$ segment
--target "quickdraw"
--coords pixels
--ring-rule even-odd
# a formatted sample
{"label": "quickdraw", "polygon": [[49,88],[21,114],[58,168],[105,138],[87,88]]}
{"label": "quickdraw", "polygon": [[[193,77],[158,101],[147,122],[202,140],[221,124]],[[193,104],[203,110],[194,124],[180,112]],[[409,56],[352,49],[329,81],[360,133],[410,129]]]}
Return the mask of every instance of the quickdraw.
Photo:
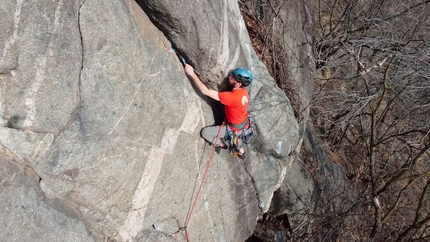
{"label": "quickdraw", "polygon": [[167,237],[171,237],[175,236],[181,232],[186,231],[187,227],[186,226],[179,228],[176,232],[169,234],[167,234]]}
{"label": "quickdraw", "polygon": [[176,54],[180,60],[183,65],[185,66],[187,64],[185,58],[178,53],[175,47],[172,46],[172,49]]}

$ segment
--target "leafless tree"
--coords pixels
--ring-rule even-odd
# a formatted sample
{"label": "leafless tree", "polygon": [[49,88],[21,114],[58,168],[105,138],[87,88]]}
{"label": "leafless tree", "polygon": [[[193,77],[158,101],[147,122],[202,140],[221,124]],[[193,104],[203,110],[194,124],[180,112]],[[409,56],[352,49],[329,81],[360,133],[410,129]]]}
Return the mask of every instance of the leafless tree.
{"label": "leafless tree", "polygon": [[[317,233],[330,233],[331,229],[339,241],[430,241],[430,194],[429,190],[430,170],[430,19],[430,0],[311,0],[315,7],[316,30],[315,35],[315,54],[317,71],[316,88],[312,105],[314,125],[328,145],[332,160],[344,166],[357,195],[357,199],[351,203],[347,198],[344,205],[337,207],[333,206],[332,198],[326,198],[317,211],[309,211],[308,218],[313,221],[292,231],[294,240],[305,240],[318,237]],[[255,49],[279,84],[291,98],[292,92],[283,81],[291,77],[286,71],[285,50],[274,27],[280,10],[289,0],[253,0],[240,2]],[[296,105],[295,111],[299,113],[300,105]]]}
{"label": "leafless tree", "polygon": [[377,0],[369,1],[347,0],[319,0],[314,2],[317,9],[316,55],[319,73],[318,86],[315,96],[313,114],[323,136],[329,144],[338,161],[345,165],[356,183],[357,193],[363,193],[362,199],[350,211],[355,215],[344,220],[345,227],[351,227],[349,223],[356,223],[359,230],[353,231],[359,240],[394,241],[429,239],[430,233],[429,209],[430,151],[430,57],[429,39],[430,21],[428,13],[430,9],[430,1],[405,1]]}

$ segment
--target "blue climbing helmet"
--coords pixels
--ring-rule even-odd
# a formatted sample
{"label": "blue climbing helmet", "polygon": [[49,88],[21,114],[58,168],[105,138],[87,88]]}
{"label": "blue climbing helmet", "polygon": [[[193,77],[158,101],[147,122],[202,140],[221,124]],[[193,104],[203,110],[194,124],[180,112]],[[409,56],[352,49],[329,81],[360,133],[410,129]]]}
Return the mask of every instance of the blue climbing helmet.
{"label": "blue climbing helmet", "polygon": [[247,69],[245,68],[237,68],[232,71],[232,74],[235,79],[241,83],[242,83],[242,86],[245,87],[252,83],[253,77],[252,73]]}

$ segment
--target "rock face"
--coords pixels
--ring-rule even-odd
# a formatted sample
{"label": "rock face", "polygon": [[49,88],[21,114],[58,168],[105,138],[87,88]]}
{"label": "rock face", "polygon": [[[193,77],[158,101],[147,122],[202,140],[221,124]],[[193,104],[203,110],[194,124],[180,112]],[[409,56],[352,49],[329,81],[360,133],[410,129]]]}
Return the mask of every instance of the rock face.
{"label": "rock face", "polygon": [[[180,1],[143,1],[139,2],[119,0],[44,0],[26,1],[0,1],[1,20],[0,27],[0,161],[1,210],[0,241],[98,241],[185,241],[187,235],[190,241],[245,241],[253,233],[259,215],[269,210],[274,193],[283,183],[287,170],[294,163],[292,154],[300,148],[300,128],[286,95],[279,89],[253,51],[236,1],[221,1],[209,0],[187,3]],[[249,88],[251,99],[250,111],[256,122],[256,133],[245,161],[235,159],[226,151],[211,158],[212,148],[199,137],[200,128],[220,119],[217,105],[196,91],[184,73],[183,68],[172,48],[172,44],[197,69],[202,80],[214,88],[218,87],[229,70],[240,66],[250,68],[256,79]],[[193,203],[209,160],[211,161],[199,198]],[[165,236],[186,225],[188,230],[171,237]],[[300,170],[293,174],[305,180]]]}
{"label": "rock face", "polygon": [[39,186],[37,175],[32,172],[32,170],[19,163],[20,161],[15,156],[2,148],[0,158],[0,168],[1,188],[0,193],[1,197],[0,202],[0,207],[2,208],[0,225],[2,229],[0,233],[0,237],[2,241],[57,241],[61,238],[62,241],[94,241],[94,239],[85,227],[85,223],[81,220],[77,219],[68,209],[56,205],[54,201],[51,201],[44,196]]}

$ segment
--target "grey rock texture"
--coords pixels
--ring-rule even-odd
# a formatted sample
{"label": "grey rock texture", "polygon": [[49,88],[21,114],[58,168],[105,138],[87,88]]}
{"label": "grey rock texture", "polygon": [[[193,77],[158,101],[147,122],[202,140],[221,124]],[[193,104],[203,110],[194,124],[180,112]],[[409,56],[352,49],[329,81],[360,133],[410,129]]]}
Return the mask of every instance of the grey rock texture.
{"label": "grey rock texture", "polygon": [[[292,170],[294,154],[300,147],[300,128],[287,97],[277,86],[253,51],[236,1],[145,1],[140,2],[119,0],[59,0],[54,2],[45,0],[27,1],[0,1],[1,20],[0,27],[0,152],[2,171],[0,175],[1,196],[0,203],[3,208],[0,217],[7,218],[0,223],[0,241],[23,241],[30,237],[35,241],[186,241],[184,232],[172,237],[166,235],[174,232],[189,221],[187,233],[191,241],[244,241],[253,233],[259,215],[269,210],[274,191],[284,184],[287,172],[306,182],[300,169]],[[249,68],[254,73],[255,81],[249,88],[251,99],[250,111],[256,120],[257,130],[248,156],[244,161],[235,159],[226,152],[214,155],[193,214],[188,216],[213,149],[199,137],[200,127],[213,124],[217,117],[214,104],[195,90],[185,75],[181,64],[172,49],[173,44],[197,69],[203,81],[217,89],[229,70],[241,66]],[[304,190],[312,190],[297,182],[288,186]]]}
{"label": "grey rock texture", "polygon": [[2,208],[0,226],[2,228],[0,232],[1,241],[58,241],[60,237],[62,241],[95,241],[86,228],[84,222],[73,216],[67,209],[63,208],[53,200],[50,200],[45,197],[39,186],[37,175],[33,173],[31,169],[20,163],[18,159],[12,154],[6,150],[2,148],[0,158],[0,176],[1,182],[0,197],[0,207]]}
{"label": "grey rock texture", "polygon": [[[279,38],[283,40],[283,46],[287,53],[285,58],[288,63],[288,80],[282,80],[283,85],[288,85],[290,91],[289,96],[296,101],[296,114],[299,124],[299,141],[300,145],[296,146],[294,152],[298,155],[293,162],[288,163],[285,173],[285,177],[280,187],[275,194],[275,199],[270,212],[275,215],[286,214],[293,214],[298,213],[301,220],[304,211],[312,207],[314,203],[315,185],[311,174],[308,170],[308,166],[301,162],[300,155],[302,152],[302,142],[307,139],[308,133],[306,133],[308,122],[310,105],[312,101],[313,87],[313,79],[315,66],[314,58],[312,54],[312,47],[313,13],[311,4],[307,1],[294,1],[286,3],[278,1],[280,7],[277,17],[273,16],[274,22],[274,31]],[[317,147],[309,147],[312,149]]]}

